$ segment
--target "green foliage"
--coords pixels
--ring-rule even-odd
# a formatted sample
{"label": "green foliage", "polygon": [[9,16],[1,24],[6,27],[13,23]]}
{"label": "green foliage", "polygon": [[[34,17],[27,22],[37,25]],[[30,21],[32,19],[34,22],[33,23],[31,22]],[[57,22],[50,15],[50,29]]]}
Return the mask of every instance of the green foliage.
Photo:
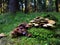
{"label": "green foliage", "polygon": [[43,17],[47,15],[47,14],[51,14],[55,16],[58,20],[57,24],[58,26],[60,23],[60,14],[59,16],[60,13],[55,13],[57,12],[49,13],[51,12],[47,13],[46,12],[42,13],[44,12],[39,13],[35,12],[36,13],[26,14],[20,12],[18,12],[15,14],[7,13],[3,15],[0,15],[0,34],[1,32],[5,33],[7,33],[5,34],[9,36],[5,38],[7,39],[5,40],[9,41],[5,44],[8,45],[58,45],[60,42],[60,38],[54,36],[57,34],[54,32],[58,32],[56,33],[60,32],[56,30],[60,30],[59,26],[56,27],[58,28],[54,29],[49,29],[51,30],[42,28],[36,28],[34,27],[28,30],[28,32],[32,34],[32,37],[20,36],[22,37],[14,38],[12,39],[9,35],[10,35],[10,31],[12,31],[15,27],[24,22],[28,22],[27,23],[31,20],[35,18],[37,16],[43,16]]}

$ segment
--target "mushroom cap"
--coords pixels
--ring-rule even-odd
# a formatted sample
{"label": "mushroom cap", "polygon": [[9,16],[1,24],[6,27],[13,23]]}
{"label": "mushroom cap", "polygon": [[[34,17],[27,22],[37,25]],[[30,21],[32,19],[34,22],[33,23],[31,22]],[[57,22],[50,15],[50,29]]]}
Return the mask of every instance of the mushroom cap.
{"label": "mushroom cap", "polygon": [[3,32],[2,34],[1,32],[0,37],[5,37],[6,36]]}
{"label": "mushroom cap", "polygon": [[31,34],[26,35],[29,37],[30,37],[33,35]]}
{"label": "mushroom cap", "polygon": [[32,23],[28,23],[29,26],[33,26],[33,24]]}
{"label": "mushroom cap", "polygon": [[43,27],[54,27],[54,25],[50,24],[44,24]]}
{"label": "mushroom cap", "polygon": [[39,16],[34,19],[39,19],[40,17]]}
{"label": "mushroom cap", "polygon": [[30,25],[26,24],[25,28],[29,28],[29,26]]}
{"label": "mushroom cap", "polygon": [[28,25],[32,25],[32,23],[28,23]]}
{"label": "mushroom cap", "polygon": [[54,24],[57,23],[53,20],[48,20],[48,23],[50,24]]}
{"label": "mushroom cap", "polygon": [[32,23],[34,25],[37,23]]}
{"label": "mushroom cap", "polygon": [[29,22],[32,23],[36,21],[32,20]]}
{"label": "mushroom cap", "polygon": [[41,17],[39,19],[41,20],[45,18]]}
{"label": "mushroom cap", "polygon": [[46,21],[50,20],[48,19],[50,18],[45,18]]}
{"label": "mushroom cap", "polygon": [[36,23],[40,22],[40,19],[35,19],[35,23]]}
{"label": "mushroom cap", "polygon": [[44,24],[43,27],[48,27],[48,25],[46,24]]}
{"label": "mushroom cap", "polygon": [[47,26],[53,27],[53,25],[51,24],[47,24]]}
{"label": "mushroom cap", "polygon": [[39,24],[34,24],[34,26],[39,26]]}

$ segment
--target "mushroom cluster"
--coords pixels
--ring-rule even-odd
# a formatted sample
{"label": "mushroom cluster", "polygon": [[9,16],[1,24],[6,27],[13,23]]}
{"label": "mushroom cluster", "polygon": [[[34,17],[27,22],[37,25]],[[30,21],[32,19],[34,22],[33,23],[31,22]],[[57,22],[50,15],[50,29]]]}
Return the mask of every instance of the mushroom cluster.
{"label": "mushroom cluster", "polygon": [[26,23],[23,23],[18,26],[11,32],[12,36],[12,37],[23,36],[23,35],[26,36],[30,37],[32,35],[30,34],[29,34],[27,30],[29,27],[30,26]]}
{"label": "mushroom cluster", "polygon": [[49,28],[47,27],[51,28],[55,27],[56,22],[55,21],[48,18],[41,17],[37,17],[35,18],[28,23],[23,23],[18,26],[11,32],[13,38],[14,37],[21,36],[25,35],[23,36],[28,36],[28,37],[32,36],[30,33],[29,34],[27,30],[32,27],[40,27]]}
{"label": "mushroom cluster", "polygon": [[48,19],[50,18],[39,17],[37,17],[35,18],[28,23],[30,26],[39,27],[45,27],[43,28],[51,27],[49,28],[55,27],[56,22],[53,20]]}

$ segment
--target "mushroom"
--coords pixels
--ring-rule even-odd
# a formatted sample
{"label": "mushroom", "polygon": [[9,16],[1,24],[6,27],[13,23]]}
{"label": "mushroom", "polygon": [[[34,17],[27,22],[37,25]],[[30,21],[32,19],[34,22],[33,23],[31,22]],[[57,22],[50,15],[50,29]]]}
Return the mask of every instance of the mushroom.
{"label": "mushroom", "polygon": [[54,27],[54,25],[48,23],[47,26],[50,27]]}
{"label": "mushroom", "polygon": [[40,23],[40,19],[35,19],[35,23],[39,23],[38,24]]}
{"label": "mushroom", "polygon": [[34,19],[39,19],[40,17],[39,16]]}
{"label": "mushroom", "polygon": [[30,37],[33,35],[31,34],[26,35],[29,37]]}
{"label": "mushroom", "polygon": [[44,24],[43,27],[48,27],[48,25],[46,24]]}
{"label": "mushroom", "polygon": [[33,25],[33,23],[28,23],[28,24],[31,28]]}
{"label": "mushroom", "polygon": [[57,23],[53,20],[48,20],[48,23],[51,24],[55,24]]}
{"label": "mushroom", "polygon": [[0,36],[0,38],[6,37],[7,36],[3,33],[1,33]]}
{"label": "mushroom", "polygon": [[38,24],[34,24],[35,27],[38,27],[40,25]]}
{"label": "mushroom", "polygon": [[29,28],[32,26],[28,24],[25,26],[27,30]]}
{"label": "mushroom", "polygon": [[50,24],[44,24],[43,27],[47,28],[50,27],[48,28],[56,27],[54,25]]}
{"label": "mushroom", "polygon": [[36,21],[32,20],[31,19],[30,23],[34,23]]}
{"label": "mushroom", "polygon": [[50,18],[45,18],[45,21],[48,21],[49,19]]}
{"label": "mushroom", "polygon": [[45,18],[41,17],[39,19],[41,20]]}

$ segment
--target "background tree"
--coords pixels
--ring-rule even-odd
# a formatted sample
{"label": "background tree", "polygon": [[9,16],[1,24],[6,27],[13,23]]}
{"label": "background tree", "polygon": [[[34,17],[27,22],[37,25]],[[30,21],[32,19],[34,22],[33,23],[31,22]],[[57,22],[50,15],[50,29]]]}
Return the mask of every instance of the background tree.
{"label": "background tree", "polygon": [[46,0],[38,0],[38,9],[41,13],[41,11],[47,11],[45,10],[46,8]]}
{"label": "background tree", "polygon": [[23,0],[20,0],[21,4],[21,8],[22,7],[21,9],[23,13]]}
{"label": "background tree", "polygon": [[34,11],[37,11],[37,5],[36,0],[34,0]]}
{"label": "background tree", "polygon": [[58,12],[59,12],[58,7],[58,0],[55,0],[56,10]]}
{"label": "background tree", "polygon": [[9,0],[9,11],[11,12],[15,12],[19,10],[19,5],[18,0]]}
{"label": "background tree", "polygon": [[1,11],[2,5],[2,0],[0,0],[0,15],[1,13],[2,9]]}
{"label": "background tree", "polygon": [[25,0],[25,13],[29,12],[28,11],[28,2],[29,1]]}
{"label": "background tree", "polygon": [[49,12],[53,11],[53,0],[48,0],[47,11]]}

